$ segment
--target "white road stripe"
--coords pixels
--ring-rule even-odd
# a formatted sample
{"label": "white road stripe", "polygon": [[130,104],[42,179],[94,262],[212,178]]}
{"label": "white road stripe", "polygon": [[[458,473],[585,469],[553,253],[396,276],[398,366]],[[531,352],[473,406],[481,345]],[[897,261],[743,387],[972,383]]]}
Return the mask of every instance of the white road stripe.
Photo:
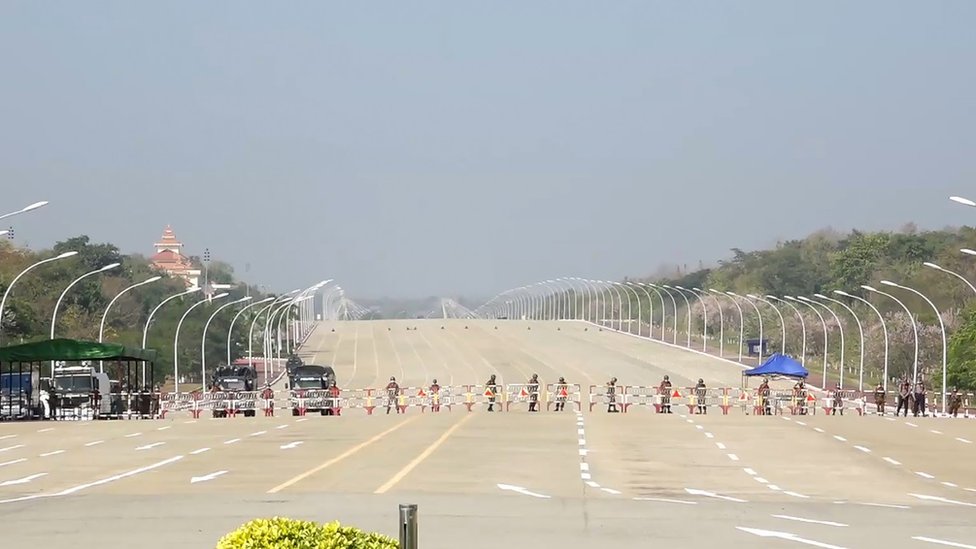
{"label": "white road stripe", "polygon": [[259,436],[263,435],[267,433],[267,431],[261,431],[253,433],[252,434],[248,436],[252,436],[251,437]]}
{"label": "white road stripe", "polygon": [[697,505],[697,502],[669,499],[665,498],[643,497],[635,497],[634,500],[637,501],[648,501],[668,503],[673,503],[689,505]]}
{"label": "white road stripe", "polygon": [[946,482],[944,481],[940,483],[948,487],[954,488],[958,488],[958,485],[950,482]]}
{"label": "white road stripe", "polygon": [[167,430],[172,428],[172,426],[163,426],[165,427],[160,427],[156,430],[158,431],[162,431]]}
{"label": "white road stripe", "polygon": [[733,461],[739,461],[739,457],[737,455],[730,453],[726,455]]}
{"label": "white road stripe", "polygon": [[939,435],[944,434],[940,431],[934,430],[930,430],[931,433]]}
{"label": "white road stripe", "polygon": [[956,440],[967,444],[972,444],[973,442],[967,439],[956,437]]}
{"label": "white road stripe", "polygon": [[582,438],[581,438],[578,440],[578,444],[581,446],[585,446],[586,444],[586,440]]}
{"label": "white road stripe", "polygon": [[0,467],[17,464],[17,463],[21,463],[27,461],[26,457],[14,460],[1,463],[0,462]]}
{"label": "white road stripe", "polygon": [[580,463],[580,469],[583,471],[589,471],[589,464],[587,463]]}
{"label": "white road stripe", "polygon": [[800,421],[796,421],[797,424],[802,426],[806,426],[807,424],[804,422]]}
{"label": "white road stripe", "polygon": [[594,488],[599,488],[600,486],[599,484],[593,481],[587,481],[586,484]]}
{"label": "white road stripe", "polygon": [[137,447],[136,450],[139,451],[151,449],[165,444],[165,442],[156,442],[154,443],[148,444],[143,446]]}
{"label": "white road stripe", "polygon": [[976,549],[976,546],[971,545],[932,538],[921,536],[916,536],[911,539],[939,545],[947,546],[965,549]]}
{"label": "white road stripe", "polygon": [[590,474],[591,473],[581,473],[581,479],[585,481],[585,480],[589,480],[592,478]]}
{"label": "white road stripe", "polygon": [[620,495],[621,493],[622,492],[612,489],[606,488],[602,488],[603,491],[614,495]]}
{"label": "white road stripe", "polygon": [[138,433],[132,433],[134,434],[125,435],[125,438],[132,438],[137,437],[142,435],[142,433],[140,432]]}
{"label": "white road stripe", "polygon": [[3,448],[0,448],[0,453],[25,447],[25,445],[19,444],[21,445],[16,445]]}
{"label": "white road stripe", "polygon": [[853,447],[865,453],[871,453],[871,450],[865,447],[856,445]]}
{"label": "white road stripe", "polygon": [[197,420],[190,420],[183,423],[188,424],[198,423],[197,422]]}
{"label": "white road stripe", "polygon": [[240,441],[242,439],[238,438],[236,438],[224,442],[225,445],[233,444]]}
{"label": "white road stripe", "polygon": [[782,489],[776,485],[770,484],[767,487],[772,490],[777,491],[781,491]]}
{"label": "white road stripe", "polygon": [[749,475],[753,476],[757,475],[756,471],[750,468],[744,468],[743,470]]}
{"label": "white road stripe", "polygon": [[709,432],[705,432],[707,433],[704,433],[707,438],[714,438],[714,437],[713,433]]}
{"label": "white road stripe", "polygon": [[716,444],[718,448],[722,450],[726,449],[726,447],[723,443],[719,442],[716,443]]}
{"label": "white road stripe", "polygon": [[834,435],[833,439],[834,438],[839,441],[844,442],[848,441],[847,440],[847,439],[843,437],[838,435]]}
{"label": "white road stripe", "polygon": [[288,424],[282,424],[284,425],[277,426],[276,429],[283,429],[288,427]]}
{"label": "white road stripe", "polygon": [[771,517],[781,519],[806,523],[817,524],[838,527],[847,527],[847,524],[830,521],[826,521],[820,520],[797,517],[786,515],[777,515],[775,514]]}
{"label": "white road stripe", "polygon": [[581,428],[577,430],[579,435],[583,435],[585,434],[585,430]]}
{"label": "white road stripe", "polygon": [[906,426],[907,425],[911,427],[919,427],[915,424],[910,422],[906,422]]}
{"label": "white road stripe", "polygon": [[976,503],[972,503],[953,500],[936,496],[932,496],[919,494],[910,493],[909,495],[923,500],[937,501],[945,503],[950,503],[958,505],[972,507],[976,507]]}
{"label": "white road stripe", "polygon": [[210,450],[210,448],[203,448],[190,452],[191,455],[197,455],[206,452]]}
{"label": "white road stripe", "polygon": [[44,428],[46,429],[41,429],[37,431],[38,433],[49,432],[54,430],[54,428]]}
{"label": "white road stripe", "polygon": [[18,435],[12,434],[7,434],[9,435],[0,436],[0,440],[3,440],[11,438],[14,438]]}
{"label": "white road stripe", "polygon": [[760,483],[764,484],[768,484],[768,481],[764,478],[760,477],[756,476],[758,477],[754,477],[754,481],[755,480]]}
{"label": "white road stripe", "polygon": [[884,457],[883,459],[887,462],[893,465],[897,466],[901,465],[901,463],[889,457]]}
{"label": "white road stripe", "polygon": [[700,430],[704,430],[704,427],[701,425],[696,425],[696,428]]}
{"label": "white road stripe", "polygon": [[103,440],[97,440],[99,441],[95,441],[87,443],[83,446],[89,447],[94,446],[101,444],[105,443],[104,442]]}
{"label": "white road stripe", "polygon": [[909,506],[889,504],[871,503],[857,503],[858,505],[878,507],[886,508],[905,509],[910,509]]}
{"label": "white road stripe", "polygon": [[809,496],[798,493],[790,491],[784,491],[784,494],[790,495],[790,496],[803,499],[808,499],[811,497]]}
{"label": "white road stripe", "polygon": [[40,453],[40,457],[47,457],[60,454],[65,453],[65,450],[57,450],[55,451],[49,452],[41,454]]}
{"label": "white road stripe", "polygon": [[927,473],[921,472],[916,472],[915,474],[922,477],[929,479],[932,479],[936,478],[934,476]]}
{"label": "white road stripe", "polygon": [[820,433],[824,433],[825,432],[822,428],[816,427],[815,426],[814,430]]}
{"label": "white road stripe", "polygon": [[302,418],[295,421],[297,422],[295,423],[307,421],[310,419],[308,418]]}

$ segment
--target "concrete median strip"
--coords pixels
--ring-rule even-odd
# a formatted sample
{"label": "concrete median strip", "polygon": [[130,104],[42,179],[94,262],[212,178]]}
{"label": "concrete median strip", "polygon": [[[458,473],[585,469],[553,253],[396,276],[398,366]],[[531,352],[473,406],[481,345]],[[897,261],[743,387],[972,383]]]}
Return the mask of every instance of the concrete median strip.
{"label": "concrete median strip", "polygon": [[410,423],[417,420],[421,416],[413,416],[376,435],[369,439],[350,448],[344,452],[318,466],[296,476],[281,484],[267,491],[267,493],[272,494],[277,493],[331,466],[344,460],[401,428]]}

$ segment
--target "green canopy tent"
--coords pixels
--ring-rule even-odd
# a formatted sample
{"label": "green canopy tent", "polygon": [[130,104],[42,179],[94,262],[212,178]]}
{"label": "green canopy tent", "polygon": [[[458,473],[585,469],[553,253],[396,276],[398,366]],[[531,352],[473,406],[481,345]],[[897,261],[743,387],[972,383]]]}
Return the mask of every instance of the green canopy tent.
{"label": "green canopy tent", "polygon": [[[125,370],[119,372],[121,387],[114,389],[111,398],[119,402],[118,415],[122,414],[122,408],[140,415],[153,415],[149,402],[156,402],[155,391],[151,386],[140,388],[136,370],[142,362],[148,373],[143,368],[143,380],[152,378],[156,350],[128,347],[113,343],[103,343],[66,339],[52,339],[0,348],[0,376],[4,398],[18,405],[4,407],[8,415],[25,416],[24,409],[36,409],[40,382],[40,376],[44,363],[52,363],[56,362],[107,361],[119,363]],[[138,410],[134,410],[132,406],[135,393],[139,393]],[[122,400],[129,402],[127,407]],[[123,400],[122,393],[127,396]]]}

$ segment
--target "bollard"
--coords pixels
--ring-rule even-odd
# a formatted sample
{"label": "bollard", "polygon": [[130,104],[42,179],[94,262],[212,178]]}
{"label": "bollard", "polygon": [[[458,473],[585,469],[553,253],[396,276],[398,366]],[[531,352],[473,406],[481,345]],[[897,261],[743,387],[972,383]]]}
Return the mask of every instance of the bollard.
{"label": "bollard", "polygon": [[418,549],[417,504],[399,504],[399,511],[400,525],[399,527],[400,549]]}

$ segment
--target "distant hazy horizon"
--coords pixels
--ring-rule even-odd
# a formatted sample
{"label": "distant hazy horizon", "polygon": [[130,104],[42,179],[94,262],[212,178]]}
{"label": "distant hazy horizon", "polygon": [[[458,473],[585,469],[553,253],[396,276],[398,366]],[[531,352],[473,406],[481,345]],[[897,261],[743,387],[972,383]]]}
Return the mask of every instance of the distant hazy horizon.
{"label": "distant hazy horizon", "polygon": [[286,7],[255,2],[79,3],[7,2],[0,12],[0,63],[7,85],[0,89],[1,214],[38,200],[52,201],[45,210],[0,222],[15,227],[18,243],[40,248],[80,234],[149,256],[163,228],[170,223],[192,256],[209,247],[214,259],[230,263],[242,279],[280,291],[334,277],[352,297],[492,296],[508,288],[559,276],[611,279],[647,276],[663,265],[714,264],[734,248],[760,249],[828,227],[896,230],[909,221],[926,230],[970,223],[976,212],[946,200],[951,194],[976,197],[976,74],[975,2],[908,3],[873,0],[854,3],[501,1],[489,3],[430,1],[403,3],[289,2]]}

